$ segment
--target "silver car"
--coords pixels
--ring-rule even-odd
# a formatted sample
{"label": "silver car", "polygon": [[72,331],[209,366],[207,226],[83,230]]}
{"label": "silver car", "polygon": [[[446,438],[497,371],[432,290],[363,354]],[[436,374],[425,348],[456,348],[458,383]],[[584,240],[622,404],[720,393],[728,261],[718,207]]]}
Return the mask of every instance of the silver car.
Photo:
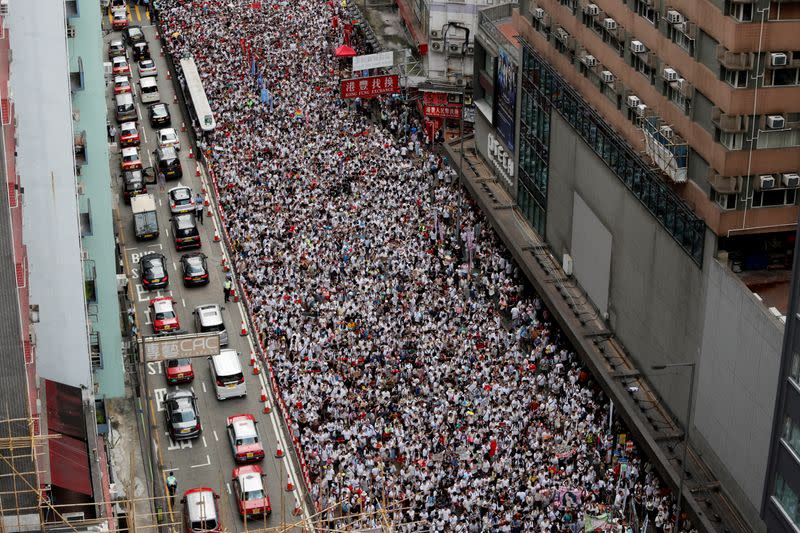
{"label": "silver car", "polygon": [[158,136],[159,148],[165,148],[170,146],[179,151],[181,147],[179,138],[175,129],[173,128],[163,128],[158,131]]}
{"label": "silver car", "polygon": [[171,213],[175,214],[190,213],[194,213],[195,209],[195,205],[191,189],[186,186],[178,186],[169,190],[168,194]]}
{"label": "silver car", "polygon": [[152,77],[157,76],[157,68],[155,62],[151,59],[143,59],[138,62],[139,77]]}

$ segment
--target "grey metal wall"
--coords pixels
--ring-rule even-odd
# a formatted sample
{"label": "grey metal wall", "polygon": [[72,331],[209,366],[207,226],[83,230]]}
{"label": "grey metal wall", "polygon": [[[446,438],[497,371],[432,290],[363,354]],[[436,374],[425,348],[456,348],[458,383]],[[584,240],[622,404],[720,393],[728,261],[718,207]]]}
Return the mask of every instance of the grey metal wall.
{"label": "grey metal wall", "polygon": [[574,263],[574,274],[601,314],[606,314],[608,307],[610,276],[610,263],[612,251],[613,239],[610,232],[581,197],[577,192],[573,196],[573,220],[570,250]]}
{"label": "grey metal wall", "polygon": [[[710,459],[719,466],[717,474],[749,517],[758,517],[772,420],[782,329],[739,280],[712,258],[714,237],[708,232],[703,270],[696,266],[616,177],[555,111],[551,121],[549,186],[547,212],[547,241],[557,255],[573,252],[574,198],[577,193],[613,238],[611,261],[608,310],[611,327],[674,413],[683,421],[688,393],[688,371],[651,372],[650,365],[692,361],[699,363],[693,429],[697,444]],[[576,262],[575,269],[579,281],[582,266]]]}

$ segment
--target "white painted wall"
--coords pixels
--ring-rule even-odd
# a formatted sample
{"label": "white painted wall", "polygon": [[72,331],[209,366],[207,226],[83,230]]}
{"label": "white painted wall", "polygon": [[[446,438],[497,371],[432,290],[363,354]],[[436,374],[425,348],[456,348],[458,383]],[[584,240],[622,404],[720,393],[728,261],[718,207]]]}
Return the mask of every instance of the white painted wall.
{"label": "white painted wall", "polygon": [[[451,27],[447,34],[447,46],[454,44],[459,46],[459,52],[452,55],[447,54],[445,50],[441,52],[434,50],[433,42],[440,42],[444,45],[444,37],[441,33],[445,23],[459,23],[470,28],[469,42],[472,43],[478,26],[478,10],[494,4],[493,0],[465,0],[465,3],[449,3],[445,1],[426,1],[429,15],[427,23],[429,51],[426,57],[428,77],[432,80],[456,82],[455,75],[462,73],[462,62],[460,52],[460,48],[464,41],[465,33],[461,30]],[[471,77],[473,72],[474,55],[466,55],[463,63],[465,76]],[[432,31],[439,32],[440,36],[434,37]]]}
{"label": "white painted wall", "polygon": [[13,57],[11,68],[11,88],[16,107],[18,142],[17,170],[24,188],[24,239],[27,246],[29,262],[30,302],[40,306],[40,322],[35,326],[38,374],[42,377],[74,386],[92,387],[80,243],[73,148],[73,137],[64,2],[51,0],[45,7],[41,1],[11,1],[9,24]]}

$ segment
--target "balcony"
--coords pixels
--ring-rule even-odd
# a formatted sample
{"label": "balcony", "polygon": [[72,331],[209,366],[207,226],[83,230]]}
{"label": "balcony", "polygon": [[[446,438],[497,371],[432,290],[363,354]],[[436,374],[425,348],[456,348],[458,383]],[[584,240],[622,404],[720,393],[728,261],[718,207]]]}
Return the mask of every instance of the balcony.
{"label": "balcony", "polygon": [[90,348],[91,364],[93,369],[98,369],[103,367],[102,354],[100,336],[100,332],[93,332],[89,334]]}
{"label": "balcony", "polygon": [[669,126],[663,125],[660,117],[654,115],[645,118],[642,122],[643,127],[647,154],[660,169],[676,183],[684,183],[687,179],[688,147],[686,141],[682,138]]}
{"label": "balcony", "polygon": [[74,135],[74,147],[75,161],[76,165],[82,166],[86,164],[86,133],[87,132],[83,131],[79,133]]}
{"label": "balcony", "polygon": [[86,258],[83,262],[83,271],[85,294],[85,299],[87,303],[95,303],[97,300],[96,273],[95,262]]}
{"label": "balcony", "polygon": [[749,121],[750,117],[746,115],[730,115],[722,113],[720,108],[716,107],[712,107],[711,117],[712,123],[719,128],[722,132],[729,133],[741,133],[747,131],[749,127]]}
{"label": "balcony", "polygon": [[732,52],[726,49],[721,43],[716,50],[718,60],[723,67],[729,70],[750,70],[753,65],[753,54],[744,52],[742,53]]}

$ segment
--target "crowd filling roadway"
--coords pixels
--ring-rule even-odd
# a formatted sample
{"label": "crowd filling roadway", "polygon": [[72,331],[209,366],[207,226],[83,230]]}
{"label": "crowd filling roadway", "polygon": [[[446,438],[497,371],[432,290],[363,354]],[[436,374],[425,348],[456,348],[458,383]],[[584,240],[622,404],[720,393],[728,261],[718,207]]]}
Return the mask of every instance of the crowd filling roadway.
{"label": "crowd filling roadway", "polygon": [[348,19],[337,3],[306,0],[201,2],[161,0],[158,19],[172,57],[194,56],[216,118],[217,129],[204,142],[208,162],[220,185],[220,201],[232,244],[238,282],[249,294],[257,332],[264,340],[295,435],[299,436],[312,481],[311,491],[327,522],[359,519],[361,525],[380,524],[386,518],[402,524],[398,531],[516,532],[629,531],[633,520],[648,522],[654,531],[673,531],[675,502],[650,463],[631,446],[623,428],[609,422],[609,402],[562,336],[538,298],[530,293],[501,243],[459,184],[447,163],[433,153],[415,110],[397,94],[373,103],[340,100],[338,86],[348,67],[331,53],[341,41],[341,25],[331,21]]}

